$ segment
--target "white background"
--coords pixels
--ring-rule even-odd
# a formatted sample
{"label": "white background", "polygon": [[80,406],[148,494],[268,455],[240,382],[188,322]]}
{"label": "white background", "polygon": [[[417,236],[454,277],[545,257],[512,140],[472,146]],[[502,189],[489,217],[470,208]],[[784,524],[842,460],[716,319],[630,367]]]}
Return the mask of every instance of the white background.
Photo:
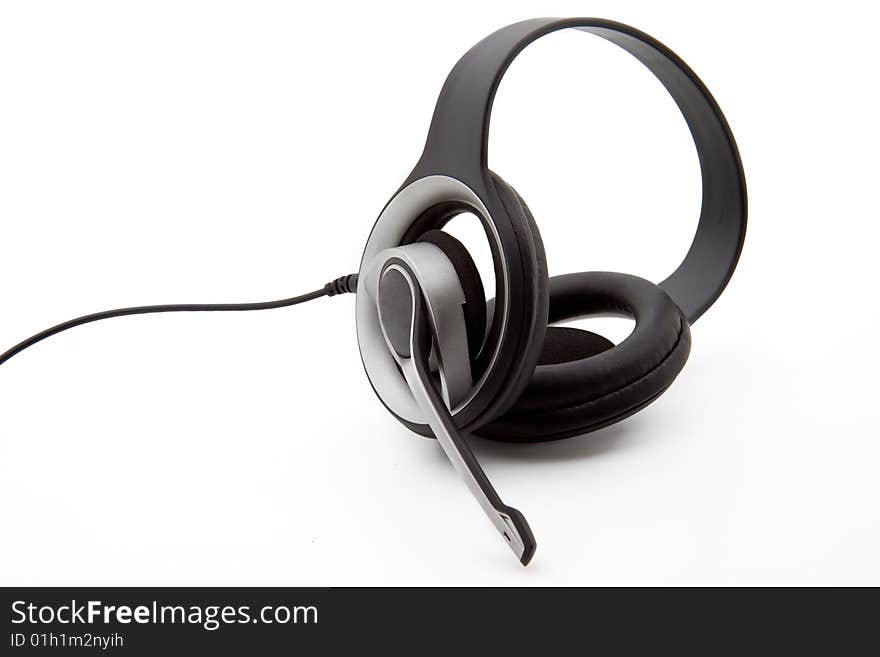
{"label": "white background", "polygon": [[[8,2],[0,14],[0,348],[67,318],[105,308],[154,303],[264,300],[298,294],[355,269],[374,218],[419,156],[436,96],[450,67],[475,41],[511,21],[541,15],[595,15],[630,23],[664,41],[694,68],[718,99],[737,137],[749,185],[750,225],[740,266],[721,300],[694,326],[691,359],[673,387],[655,404],[629,420],[584,438],[527,447],[475,442],[475,449],[506,501],[528,515],[540,547],[527,570],[511,557],[434,442],[408,434],[376,400],[361,367],[355,338],[353,295],[265,313],[146,316],[93,324],[46,341],[0,367],[0,583],[23,585],[880,584],[880,443],[877,430],[878,346],[877,64],[871,10],[837,2],[832,15],[803,5],[625,2],[446,2],[440,3]],[[589,269],[625,271],[660,281],[687,251],[699,209],[699,171],[688,132],[674,105],[648,71],[615,46],[579,32],[550,35],[523,53],[502,83],[493,118],[490,164],[527,198],[543,234],[552,274]],[[626,322],[591,323],[617,340],[626,335]]]}

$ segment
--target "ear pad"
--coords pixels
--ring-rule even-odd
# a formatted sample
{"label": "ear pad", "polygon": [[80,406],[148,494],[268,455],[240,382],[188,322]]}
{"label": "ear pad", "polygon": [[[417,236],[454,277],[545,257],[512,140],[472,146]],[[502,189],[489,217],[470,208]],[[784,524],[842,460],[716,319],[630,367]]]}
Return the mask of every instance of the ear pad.
{"label": "ear pad", "polygon": [[440,248],[449,259],[461,283],[465,299],[463,309],[468,339],[469,354],[471,361],[475,360],[483,341],[486,327],[486,300],[483,286],[476,266],[471,256],[464,245],[453,236],[440,230],[430,230],[423,234],[418,241],[431,243]]}
{"label": "ear pad", "polygon": [[[489,171],[490,179],[506,212],[511,219],[511,224],[517,232],[520,249],[533,249],[536,266],[534,274],[528,278],[527,285],[533,285],[534,307],[525,309],[509,323],[507,340],[519,342],[518,370],[516,376],[508,377],[497,395],[491,417],[497,417],[508,410],[520,397],[530,381],[541,354],[547,325],[549,298],[549,283],[545,251],[538,227],[531,212],[522,197],[496,173]],[[527,256],[522,252],[519,257],[525,260]],[[516,295],[517,291],[512,289],[511,294]],[[491,307],[494,316],[494,303]],[[516,257],[513,253],[507,257]]]}
{"label": "ear pad", "polygon": [[550,278],[550,323],[594,314],[609,313],[632,317],[637,322],[633,333],[618,345],[588,355],[586,343],[578,353],[573,347],[551,347],[549,351],[558,354],[566,349],[576,358],[562,362],[546,362],[537,366],[533,376],[521,397],[504,415],[475,432],[491,439],[523,442],[553,440],[590,432],[625,418],[651,403],[671,384],[686,362],[690,347],[689,325],[680,309],[659,286],[632,275],[602,272],[588,272]]}

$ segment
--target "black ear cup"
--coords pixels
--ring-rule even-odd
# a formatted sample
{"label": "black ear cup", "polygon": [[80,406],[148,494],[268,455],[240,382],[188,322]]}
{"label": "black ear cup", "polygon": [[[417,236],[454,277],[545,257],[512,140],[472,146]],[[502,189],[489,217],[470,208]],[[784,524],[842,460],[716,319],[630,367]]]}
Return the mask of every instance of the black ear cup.
{"label": "black ear cup", "polygon": [[557,327],[549,326],[546,331],[544,343],[538,365],[551,365],[579,360],[590,357],[614,347],[613,343],[605,337],[589,331],[567,327]]}
{"label": "black ear cup", "polygon": [[[532,286],[529,297],[533,300],[531,305],[521,311],[521,316],[514,319],[508,329],[507,340],[518,343],[518,361],[517,376],[508,377],[499,392],[493,412],[493,419],[508,410],[521,395],[528,384],[541,356],[547,325],[549,302],[549,283],[546,256],[540,232],[529,208],[521,196],[496,173],[489,171],[490,178],[513,227],[518,231],[517,238],[520,249],[533,248],[535,262],[526,284]],[[507,255],[518,255],[522,262],[528,260],[525,253]],[[488,304],[494,314],[494,304]],[[512,294],[519,295],[515,289]]]}
{"label": "black ear cup", "polygon": [[465,300],[463,307],[468,338],[469,354],[471,361],[475,360],[482,344],[486,329],[486,301],[484,289],[475,263],[465,246],[453,236],[440,230],[429,230],[421,236],[418,241],[431,243],[441,249],[451,262],[461,283],[463,289]]}
{"label": "black ear cup", "polygon": [[599,340],[582,336],[583,345],[574,346],[578,339],[551,330],[549,357],[536,367],[532,379],[519,399],[503,416],[481,428],[477,433],[489,438],[522,442],[553,440],[590,432],[629,416],[655,400],[672,382],[684,366],[690,350],[689,325],[681,310],[661,288],[650,282],[631,275],[602,272],[587,272],[550,278],[550,323],[594,314],[611,313],[632,317],[637,322],[633,333],[618,345],[603,349]]}
{"label": "black ear cup", "polygon": [[[474,395],[454,415],[459,428],[472,431],[503,414],[520,396],[531,378],[540,356],[546,330],[549,303],[546,258],[540,233],[529,210],[517,193],[497,176],[487,171],[483,201],[488,213],[460,201],[441,202],[431,206],[414,219],[399,241],[400,245],[423,241],[433,243],[448,256],[461,282],[466,301],[465,311],[473,379],[475,384]],[[487,312],[485,295],[477,269],[464,245],[440,229],[458,213],[469,210],[478,215],[487,234],[495,268],[495,293],[503,303],[497,312],[493,309]],[[408,428],[423,435],[430,434],[429,426],[409,421],[394,413]]]}

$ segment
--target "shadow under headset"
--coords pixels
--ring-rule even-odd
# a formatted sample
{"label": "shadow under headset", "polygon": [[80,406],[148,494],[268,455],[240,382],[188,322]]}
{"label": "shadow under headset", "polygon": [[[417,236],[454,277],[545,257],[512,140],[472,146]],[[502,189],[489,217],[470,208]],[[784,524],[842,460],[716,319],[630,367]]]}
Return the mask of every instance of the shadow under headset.
{"label": "shadow under headset", "polygon": [[[718,299],[734,271],[744,241],[747,213],[745,178],[733,135],[718,105],[693,71],[674,53],[652,37],[626,25],[595,18],[541,19],[521,21],[492,33],[467,52],[450,72],[438,99],[423,154],[413,170],[382,211],[368,239],[358,274],[343,276],[314,292],[280,301],[246,304],[187,304],[123,308],[77,318],[43,331],[0,355],[0,363],[49,336],[82,324],[121,315],[184,311],[241,311],[284,307],[321,297],[356,291],[356,319],[359,347],[366,374],[379,399],[400,422],[418,434],[436,438],[489,518],[521,562],[526,565],[535,553],[536,541],[522,513],[503,503],[469,448],[467,433],[504,441],[548,441],[584,434],[624,419],[656,400],[670,385],[687,361],[691,342],[690,326]],[[487,166],[489,125],[494,96],[507,67],[522,49],[541,36],[565,28],[579,29],[613,42],[641,61],[663,84],[683,114],[696,146],[702,177],[702,207],[696,236],[682,264],[659,285],[626,273],[582,272],[548,278],[546,257],[537,224],[523,198]],[[481,279],[466,247],[442,229],[451,218],[465,211],[479,218],[490,244],[495,272],[494,298],[487,303]],[[594,333],[553,324],[594,314],[617,314],[636,320],[632,334],[617,345]]]}

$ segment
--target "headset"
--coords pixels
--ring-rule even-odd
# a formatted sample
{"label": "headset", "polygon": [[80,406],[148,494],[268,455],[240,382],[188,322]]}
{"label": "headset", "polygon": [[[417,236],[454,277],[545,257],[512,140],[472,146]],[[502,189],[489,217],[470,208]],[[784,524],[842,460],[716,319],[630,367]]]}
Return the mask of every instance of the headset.
{"label": "headset", "polygon": [[[747,198],[744,174],[734,137],[719,107],[701,80],[678,56],[654,38],[627,25],[596,18],[540,18],[515,23],[493,33],[472,47],[455,65],[440,92],[421,159],[379,215],[368,238],[358,272],[336,279],[317,290],[297,297],[261,303],[160,305],[117,309],[73,319],[34,335],[0,356],[0,364],[43,339],[82,324],[123,315],[185,311],[244,311],[286,307],[321,297],[356,292],[356,329],[363,367],[376,395],[394,417],[415,433],[436,439],[494,526],[524,566],[535,554],[536,540],[522,512],[504,504],[469,447],[468,435],[514,442],[551,441],[585,434],[623,420],[652,403],[670,386],[688,359],[691,342],[690,326],[717,300],[733,273],[743,245],[747,220]],[[490,115],[496,90],[511,61],[531,42],[553,31],[575,28],[610,41],[634,56],[660,80],[684,116],[696,146],[702,177],[702,208],[694,241],[680,266],[659,285],[627,273],[585,272],[549,277],[545,252],[536,222],[522,196],[487,166]],[[494,297],[488,301],[475,262],[465,246],[442,228],[461,212],[475,215],[482,225],[492,253],[495,282]],[[594,333],[557,324],[598,313],[634,318],[633,332],[618,344]]]}

